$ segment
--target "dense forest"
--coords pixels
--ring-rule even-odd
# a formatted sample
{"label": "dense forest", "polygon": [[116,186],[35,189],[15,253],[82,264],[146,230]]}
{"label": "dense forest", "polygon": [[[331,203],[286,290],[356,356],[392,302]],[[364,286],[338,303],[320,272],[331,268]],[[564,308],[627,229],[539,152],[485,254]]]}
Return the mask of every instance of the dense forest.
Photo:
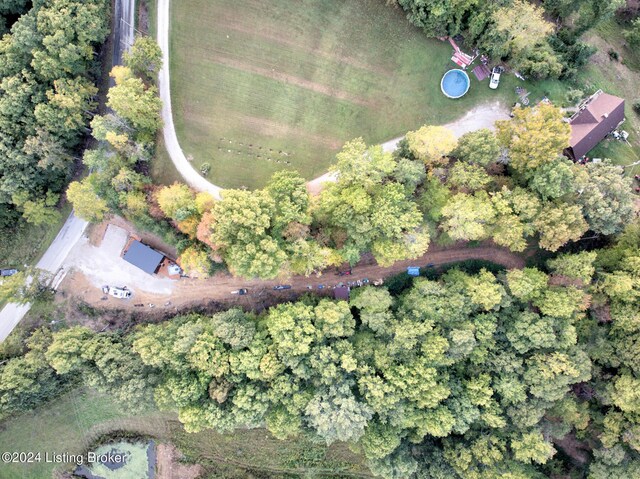
{"label": "dense forest", "polygon": [[388,478],[541,478],[576,472],[593,479],[638,477],[640,473],[638,344],[640,336],[640,224],[629,225],[614,245],[604,250],[558,255],[541,269],[508,270],[496,275],[483,269],[472,273],[454,268],[435,279],[420,278],[395,296],[383,288],[367,287],[357,290],[349,303],[308,296],[295,303],[280,304],[259,315],[234,309],[209,316],[192,314],[122,332],[97,333],[80,326],[53,332],[37,329],[27,341],[27,347],[0,365],[0,407],[3,415],[30,408],[55,395],[66,385],[80,381],[106,392],[133,408],[154,398],[159,408],[177,412],[187,431],[266,427],[278,439],[308,433],[327,443],[346,441],[363,454],[374,474]]}
{"label": "dense forest", "polygon": [[108,36],[110,3],[104,0],[3,1],[0,7],[0,98],[0,229],[12,228],[23,218],[32,223],[39,224],[55,221],[59,213],[55,207],[72,171],[74,162],[79,156],[80,143],[87,130],[88,122],[96,108],[97,89],[94,83],[99,74],[99,63],[96,58],[96,49]]}

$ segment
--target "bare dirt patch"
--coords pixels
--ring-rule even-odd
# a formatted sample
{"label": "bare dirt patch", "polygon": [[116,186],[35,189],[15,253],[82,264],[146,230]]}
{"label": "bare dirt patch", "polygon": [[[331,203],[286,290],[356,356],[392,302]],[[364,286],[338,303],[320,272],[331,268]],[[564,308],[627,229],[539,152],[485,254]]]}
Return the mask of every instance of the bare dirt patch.
{"label": "bare dirt patch", "polygon": [[175,446],[166,444],[157,444],[157,460],[156,479],[196,479],[202,475],[205,470],[199,465],[188,465],[180,463],[182,455]]}
{"label": "bare dirt patch", "polygon": [[[185,278],[175,282],[169,293],[150,292],[148,288],[137,288],[131,300],[120,300],[110,297],[105,301],[100,290],[79,271],[67,277],[61,286],[61,291],[70,296],[75,296],[93,306],[106,309],[114,308],[142,313],[175,314],[207,304],[216,304],[223,308],[238,307],[249,310],[261,310],[276,303],[295,299],[302,294],[309,292],[322,295],[332,295],[333,291],[331,287],[341,282],[361,280],[367,278],[372,281],[402,273],[409,266],[424,266],[431,263],[436,266],[472,259],[481,259],[491,261],[509,268],[524,268],[525,262],[522,257],[490,242],[486,242],[477,247],[471,248],[462,243],[447,248],[432,246],[429,252],[417,259],[397,262],[393,266],[385,268],[380,266],[369,256],[354,267],[352,275],[348,277],[336,277],[334,270],[327,270],[321,276],[281,278],[267,281],[236,278],[227,273],[220,273],[211,278],[204,280]],[[231,291],[246,287],[250,293],[245,296],[234,296]],[[274,291],[273,287],[279,284],[287,284],[292,286],[290,290]],[[150,282],[157,279],[143,273]],[[319,289],[320,284],[325,288]]]}
{"label": "bare dirt patch", "polygon": [[143,33],[148,34],[149,30],[149,16],[147,0],[138,2],[138,20],[137,29]]}
{"label": "bare dirt patch", "polygon": [[98,248],[101,244],[108,225],[107,220],[97,224],[93,223],[89,225],[85,233],[88,239],[89,244]]}
{"label": "bare dirt patch", "polygon": [[585,465],[589,459],[589,447],[585,444],[577,440],[574,433],[570,433],[561,439],[554,439],[553,443],[557,446],[575,462],[580,465]]}

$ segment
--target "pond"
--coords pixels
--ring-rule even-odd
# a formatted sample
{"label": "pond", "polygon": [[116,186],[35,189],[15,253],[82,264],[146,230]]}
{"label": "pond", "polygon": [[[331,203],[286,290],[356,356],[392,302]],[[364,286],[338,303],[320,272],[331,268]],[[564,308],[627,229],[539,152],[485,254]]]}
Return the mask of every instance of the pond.
{"label": "pond", "polygon": [[143,442],[132,442],[122,441],[103,445],[88,453],[88,463],[78,467],[74,472],[76,476],[88,479],[154,479],[155,475],[156,455],[155,441]]}

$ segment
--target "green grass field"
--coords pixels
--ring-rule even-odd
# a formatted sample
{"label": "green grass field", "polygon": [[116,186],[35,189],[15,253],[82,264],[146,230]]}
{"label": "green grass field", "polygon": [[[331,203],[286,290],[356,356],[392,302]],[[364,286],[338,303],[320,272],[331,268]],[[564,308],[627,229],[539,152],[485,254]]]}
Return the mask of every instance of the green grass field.
{"label": "green grass field", "polygon": [[370,143],[384,142],[427,123],[442,124],[456,119],[478,103],[513,96],[513,88],[492,91],[472,77],[471,91],[461,100],[449,100],[440,91],[440,80],[444,72],[456,66],[449,60],[453,50],[449,43],[427,38],[421,31],[409,24],[401,10],[391,8],[379,0],[272,1],[266,4],[257,0],[183,0],[172,3],[170,40],[171,44],[171,86],[175,123],[182,148],[197,169],[206,161],[212,165],[208,180],[225,187],[260,187],[273,172],[283,168],[295,169],[308,179],[324,173],[344,141],[360,136]]}
{"label": "green grass field", "polygon": [[[31,412],[0,422],[0,452],[15,451],[81,454],[99,438],[117,431],[152,437],[160,441],[172,441],[185,453],[188,459],[202,463],[210,477],[233,479],[247,478],[247,468],[262,474],[255,477],[292,478],[316,471],[326,474],[312,477],[342,477],[343,472],[348,476],[370,476],[361,457],[353,453],[343,444],[335,444],[328,448],[303,437],[287,441],[276,440],[265,430],[241,430],[222,435],[209,430],[194,434],[186,434],[174,415],[152,409],[144,413],[132,414],[107,396],[85,389],[78,389],[62,396]],[[53,472],[72,469],[73,464],[59,465],[43,462],[28,464],[1,464],[0,479],[46,479],[52,477]]]}
{"label": "green grass field", "polygon": [[[455,66],[450,60],[452,49],[448,43],[429,38],[408,23],[401,10],[392,8],[377,0],[271,1],[268,7],[257,0],[182,0],[171,5],[171,82],[174,117],[181,146],[198,171],[204,162],[212,166],[207,178],[222,187],[261,187],[272,173],[283,168],[295,169],[309,179],[324,173],[345,141],[361,135],[370,144],[386,141],[425,124],[443,124],[458,118],[478,104],[498,100],[509,106],[517,100],[514,89],[519,85],[531,92],[529,99],[533,105],[545,95],[558,105],[567,107],[565,95],[570,88],[583,90],[585,97],[599,88],[627,98],[627,124],[631,145],[604,143],[590,155],[609,157],[617,164],[628,165],[640,157],[640,119],[630,108],[638,91],[640,56],[623,47],[620,31],[613,22],[606,22],[586,35],[585,40],[600,49],[572,84],[560,81],[522,82],[511,75],[503,75],[499,89],[494,92],[471,75],[471,89],[463,99],[451,100],[441,94],[439,84],[442,74]],[[161,144],[151,171],[156,183],[169,184],[180,178]],[[623,63],[610,63],[607,51],[613,47],[623,56]],[[155,1],[149,0],[152,34],[155,28]],[[639,172],[640,167],[627,168],[627,175]]]}

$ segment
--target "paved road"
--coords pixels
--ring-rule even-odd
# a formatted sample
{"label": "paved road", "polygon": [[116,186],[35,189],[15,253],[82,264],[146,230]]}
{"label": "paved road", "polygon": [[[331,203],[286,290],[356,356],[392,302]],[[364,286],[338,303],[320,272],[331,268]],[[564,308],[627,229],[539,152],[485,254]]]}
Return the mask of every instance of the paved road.
{"label": "paved road", "polygon": [[135,0],[116,0],[115,2],[113,18],[115,19],[113,27],[114,42],[113,43],[113,50],[112,65],[118,65],[122,64],[122,57],[123,51],[127,49],[132,45],[135,38],[135,32],[134,28],[135,20]]}
{"label": "paved road", "polygon": [[[171,104],[170,81],[169,41],[170,27],[170,0],[159,0],[157,11],[157,26],[158,42],[163,54],[163,66],[159,75],[160,96],[163,102],[162,117],[164,125],[163,132],[166,149],[176,168],[187,184],[199,191],[206,191],[213,195],[215,199],[219,199],[222,188],[211,183],[200,175],[186,158],[180,146],[175,129]],[[458,137],[467,132],[483,128],[493,128],[495,120],[509,119],[509,110],[499,103],[495,102],[478,106],[468,112],[461,118],[444,126],[451,128]],[[335,181],[336,177],[334,173],[326,173],[306,183],[310,194],[317,194],[321,191],[323,183]],[[398,137],[382,144],[384,151],[395,151],[398,142],[404,137]]]}
{"label": "paved road", "polygon": [[[53,287],[57,286],[63,278],[65,273],[61,269],[63,263],[73,248],[85,232],[88,222],[76,217],[72,211],[62,228],[50,246],[36,265],[36,267],[51,274],[53,278]],[[116,0],[114,16],[114,47],[112,64],[116,65],[121,63],[123,49],[128,48],[133,42],[134,37],[135,5],[135,0]],[[0,312],[0,343],[6,338],[27,313],[31,307],[29,303],[20,305],[9,302]]]}

